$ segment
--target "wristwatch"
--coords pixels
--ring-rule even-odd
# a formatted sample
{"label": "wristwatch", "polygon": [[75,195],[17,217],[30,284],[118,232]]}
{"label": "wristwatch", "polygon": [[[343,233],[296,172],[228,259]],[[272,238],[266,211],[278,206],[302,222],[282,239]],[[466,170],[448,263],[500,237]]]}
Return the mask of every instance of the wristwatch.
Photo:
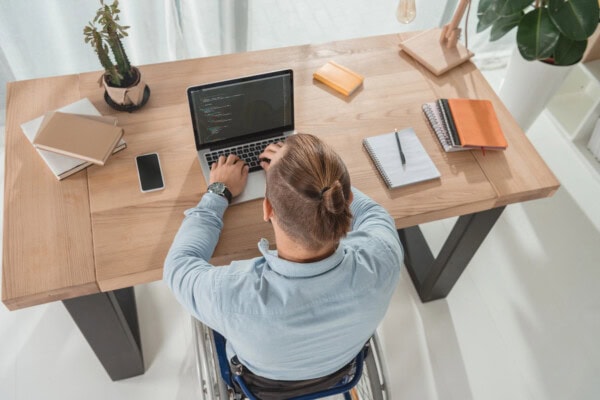
{"label": "wristwatch", "polygon": [[213,193],[221,196],[227,199],[230,204],[232,200],[232,195],[231,193],[224,183],[220,182],[215,182],[210,184],[207,188],[207,192]]}

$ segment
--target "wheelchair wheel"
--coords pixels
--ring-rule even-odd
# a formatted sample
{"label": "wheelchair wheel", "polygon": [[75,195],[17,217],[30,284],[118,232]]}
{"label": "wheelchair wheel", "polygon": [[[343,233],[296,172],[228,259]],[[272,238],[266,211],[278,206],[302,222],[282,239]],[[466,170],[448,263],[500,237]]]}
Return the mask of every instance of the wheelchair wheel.
{"label": "wheelchair wheel", "polygon": [[370,400],[389,400],[391,397],[387,385],[387,372],[381,352],[377,333],[375,333],[370,341],[370,348],[364,363],[363,374],[360,380],[351,393],[351,399]]}
{"label": "wheelchair wheel", "polygon": [[212,330],[192,317],[193,339],[196,358],[196,371],[200,387],[199,400],[225,400],[234,399],[233,395],[228,389],[221,377],[219,371],[219,366],[213,337]]}
{"label": "wheelchair wheel", "polygon": [[[238,400],[244,398],[241,394],[236,393],[226,385],[221,376],[220,371],[217,352],[213,334],[211,329],[192,317],[193,339],[196,358],[196,369],[198,380],[200,384],[199,400]],[[355,400],[387,400],[391,399],[388,386],[387,372],[376,332],[369,341],[370,347],[367,355],[364,360],[364,366],[361,378],[357,384],[350,392],[350,399]],[[349,398],[345,394],[327,398],[330,399]]]}

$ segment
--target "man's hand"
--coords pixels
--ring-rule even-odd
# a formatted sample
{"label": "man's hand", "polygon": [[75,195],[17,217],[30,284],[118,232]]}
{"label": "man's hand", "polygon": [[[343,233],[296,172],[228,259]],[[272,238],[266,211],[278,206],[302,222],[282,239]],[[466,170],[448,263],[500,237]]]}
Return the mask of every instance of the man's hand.
{"label": "man's hand", "polygon": [[285,142],[279,142],[268,145],[265,149],[259,156],[260,164],[263,169],[267,171],[269,167],[279,160],[282,156],[284,152],[282,150]]}
{"label": "man's hand", "polygon": [[232,154],[231,154],[226,157],[222,155],[216,162],[211,165],[210,180],[209,184],[216,182],[221,182],[225,184],[231,193],[233,198],[234,197],[238,196],[244,189],[246,185],[249,171],[249,166],[237,156]]}

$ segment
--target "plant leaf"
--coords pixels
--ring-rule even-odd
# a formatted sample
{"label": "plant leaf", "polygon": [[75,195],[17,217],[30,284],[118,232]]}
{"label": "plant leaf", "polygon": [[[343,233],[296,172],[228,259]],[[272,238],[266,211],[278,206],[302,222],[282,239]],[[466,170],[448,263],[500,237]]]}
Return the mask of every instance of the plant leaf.
{"label": "plant leaf", "polygon": [[497,3],[493,0],[480,0],[477,13],[478,20],[477,31],[478,33],[483,31],[492,25],[500,16],[497,11]]}
{"label": "plant leaf", "polygon": [[555,64],[558,65],[563,65],[563,66],[575,64],[581,60],[587,46],[587,40],[575,41],[563,35],[561,35],[559,39],[555,48],[554,56]]}
{"label": "plant leaf", "polygon": [[522,11],[534,2],[531,0],[497,0],[498,4],[497,7],[498,13],[502,16],[510,16]]}
{"label": "plant leaf", "polygon": [[553,54],[554,48],[559,39],[560,33],[557,28],[552,22],[549,16],[547,8],[537,8],[530,11],[524,15],[519,24],[517,30],[517,42],[518,48],[522,56],[527,60],[545,59],[549,57]]}
{"label": "plant leaf", "polygon": [[481,13],[486,12],[489,8],[495,9],[497,8],[497,4],[496,0],[480,0],[478,4],[478,11],[477,9],[478,14]]}
{"label": "plant leaf", "polygon": [[513,15],[502,17],[496,20],[493,24],[490,35],[490,41],[494,41],[499,39],[518,25],[523,16],[522,12]]}
{"label": "plant leaf", "polygon": [[568,38],[577,41],[585,40],[593,34],[598,25],[599,9],[599,3],[595,0],[550,0],[548,9],[550,17],[561,33]]}

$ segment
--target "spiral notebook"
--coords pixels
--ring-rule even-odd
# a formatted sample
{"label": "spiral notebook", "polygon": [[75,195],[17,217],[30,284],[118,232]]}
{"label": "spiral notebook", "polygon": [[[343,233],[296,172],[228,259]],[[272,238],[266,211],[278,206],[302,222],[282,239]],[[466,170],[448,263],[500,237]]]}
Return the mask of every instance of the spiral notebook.
{"label": "spiral notebook", "polygon": [[389,188],[395,188],[430,180],[435,179],[440,177],[440,173],[418,138],[415,132],[412,128],[407,128],[398,132],[402,150],[405,156],[406,163],[403,165],[401,160],[399,148],[396,140],[394,132],[388,133],[366,138],[363,141],[363,145],[373,161],[374,164],[385,182]]}
{"label": "spiral notebook", "polygon": [[422,105],[422,108],[433,131],[437,137],[445,152],[450,152],[467,150],[471,150],[469,148],[463,147],[459,144],[455,144],[452,139],[448,128],[444,119],[443,113],[438,102],[430,102]]}
{"label": "spiral notebook", "polygon": [[453,99],[440,99],[436,101],[423,104],[422,108],[432,129],[446,152],[477,149],[488,150],[504,150],[508,145],[503,133],[492,103],[488,100],[455,98]]}

